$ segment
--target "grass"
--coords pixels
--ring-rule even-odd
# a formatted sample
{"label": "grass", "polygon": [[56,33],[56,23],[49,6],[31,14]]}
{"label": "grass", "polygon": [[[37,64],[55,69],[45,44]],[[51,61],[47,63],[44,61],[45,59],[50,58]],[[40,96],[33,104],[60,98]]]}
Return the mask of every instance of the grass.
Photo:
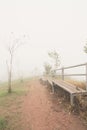
{"label": "grass", "polygon": [[12,92],[10,95],[7,91],[8,87],[8,85],[9,84],[5,83],[0,84],[0,130],[24,130],[22,121],[22,111],[23,97],[26,96],[26,95],[29,90],[28,84],[30,83],[31,79],[24,79],[23,81],[19,80],[16,80],[12,82]]}
{"label": "grass", "polygon": [[5,130],[7,126],[7,120],[5,118],[1,117],[0,118],[0,130]]}
{"label": "grass", "polygon": [[[65,80],[65,81],[70,83],[74,85],[83,89],[87,88],[86,87],[86,85],[85,81],[76,80],[69,77],[63,79]],[[56,77],[56,79],[60,79],[61,80],[62,79],[61,76],[57,76],[59,77]]]}
{"label": "grass", "polygon": [[87,88],[86,87],[86,85],[84,81],[79,81],[72,79],[66,79],[66,81],[74,85],[83,89]]}

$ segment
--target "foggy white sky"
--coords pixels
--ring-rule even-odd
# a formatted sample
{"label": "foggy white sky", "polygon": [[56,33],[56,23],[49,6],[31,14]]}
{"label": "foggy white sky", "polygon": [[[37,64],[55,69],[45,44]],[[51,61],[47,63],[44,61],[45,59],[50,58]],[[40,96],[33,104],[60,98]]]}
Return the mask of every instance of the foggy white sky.
{"label": "foggy white sky", "polygon": [[38,70],[43,70],[43,65],[48,59],[47,52],[51,50],[55,50],[59,52],[61,59],[61,66],[66,66],[78,64],[87,62],[87,55],[83,52],[83,48],[87,40],[87,0],[0,0],[0,80],[6,78],[7,74],[6,65],[5,63],[8,58],[6,48],[5,50],[5,46],[10,40],[10,36],[11,32],[14,32],[15,36],[19,36],[25,34],[29,36],[29,40],[27,40],[27,45],[21,46],[17,51],[14,62],[14,70],[17,76],[24,75],[28,75],[34,72],[34,69],[36,74]]}

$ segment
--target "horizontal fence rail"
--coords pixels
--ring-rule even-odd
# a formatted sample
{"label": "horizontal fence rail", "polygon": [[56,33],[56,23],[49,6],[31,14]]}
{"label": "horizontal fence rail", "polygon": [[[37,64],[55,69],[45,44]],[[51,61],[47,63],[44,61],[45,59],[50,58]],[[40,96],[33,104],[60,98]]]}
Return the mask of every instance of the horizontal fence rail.
{"label": "horizontal fence rail", "polygon": [[58,71],[56,70],[61,70],[62,68],[65,69],[76,68],[74,67],[86,66],[87,64],[86,62],[85,64],[81,64],[73,66],[63,67],[55,70]]}
{"label": "horizontal fence rail", "polygon": [[[86,76],[86,74],[64,74],[64,76]],[[59,76],[61,76],[60,73]]]}
{"label": "horizontal fence rail", "polygon": [[[72,66],[64,67],[54,70],[57,71],[61,70],[62,72],[62,73],[58,75],[61,76],[62,76],[62,80],[64,80],[65,76],[85,76],[86,78],[86,92],[87,90],[87,63],[83,64],[81,64]],[[68,69],[77,68],[75,67],[80,67],[83,66],[85,67],[85,74],[66,74],[65,75],[64,70]]]}

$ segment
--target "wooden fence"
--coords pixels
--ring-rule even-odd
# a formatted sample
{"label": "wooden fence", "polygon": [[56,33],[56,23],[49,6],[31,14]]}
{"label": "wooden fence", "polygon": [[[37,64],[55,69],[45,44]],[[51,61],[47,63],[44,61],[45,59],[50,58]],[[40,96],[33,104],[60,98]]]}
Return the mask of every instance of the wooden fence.
{"label": "wooden fence", "polygon": [[[59,69],[54,70],[57,71],[61,70],[62,74],[61,72],[62,80],[64,80],[65,76],[85,76],[86,78],[85,77],[86,81],[86,92],[87,90],[87,63],[83,64],[81,64],[73,66],[63,67]],[[79,67],[80,67],[83,66],[85,67],[85,73],[79,74],[81,73],[77,74],[65,74],[65,70],[68,69]]]}

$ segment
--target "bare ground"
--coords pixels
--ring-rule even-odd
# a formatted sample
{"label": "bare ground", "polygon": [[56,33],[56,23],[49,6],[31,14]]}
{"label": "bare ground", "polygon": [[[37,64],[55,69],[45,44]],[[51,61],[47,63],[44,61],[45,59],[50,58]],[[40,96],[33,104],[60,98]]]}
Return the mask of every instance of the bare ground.
{"label": "bare ground", "polygon": [[54,105],[56,106],[52,101],[52,95],[48,92],[46,87],[41,85],[39,82],[40,81],[34,81],[29,85],[30,89],[29,93],[25,96],[24,100],[22,113],[23,115],[23,122],[22,122],[24,126],[24,130],[87,130],[87,128],[83,123],[79,117],[79,116],[74,115],[69,113],[65,111],[65,109],[61,107],[60,102],[57,102],[57,107],[58,108],[54,107]]}

